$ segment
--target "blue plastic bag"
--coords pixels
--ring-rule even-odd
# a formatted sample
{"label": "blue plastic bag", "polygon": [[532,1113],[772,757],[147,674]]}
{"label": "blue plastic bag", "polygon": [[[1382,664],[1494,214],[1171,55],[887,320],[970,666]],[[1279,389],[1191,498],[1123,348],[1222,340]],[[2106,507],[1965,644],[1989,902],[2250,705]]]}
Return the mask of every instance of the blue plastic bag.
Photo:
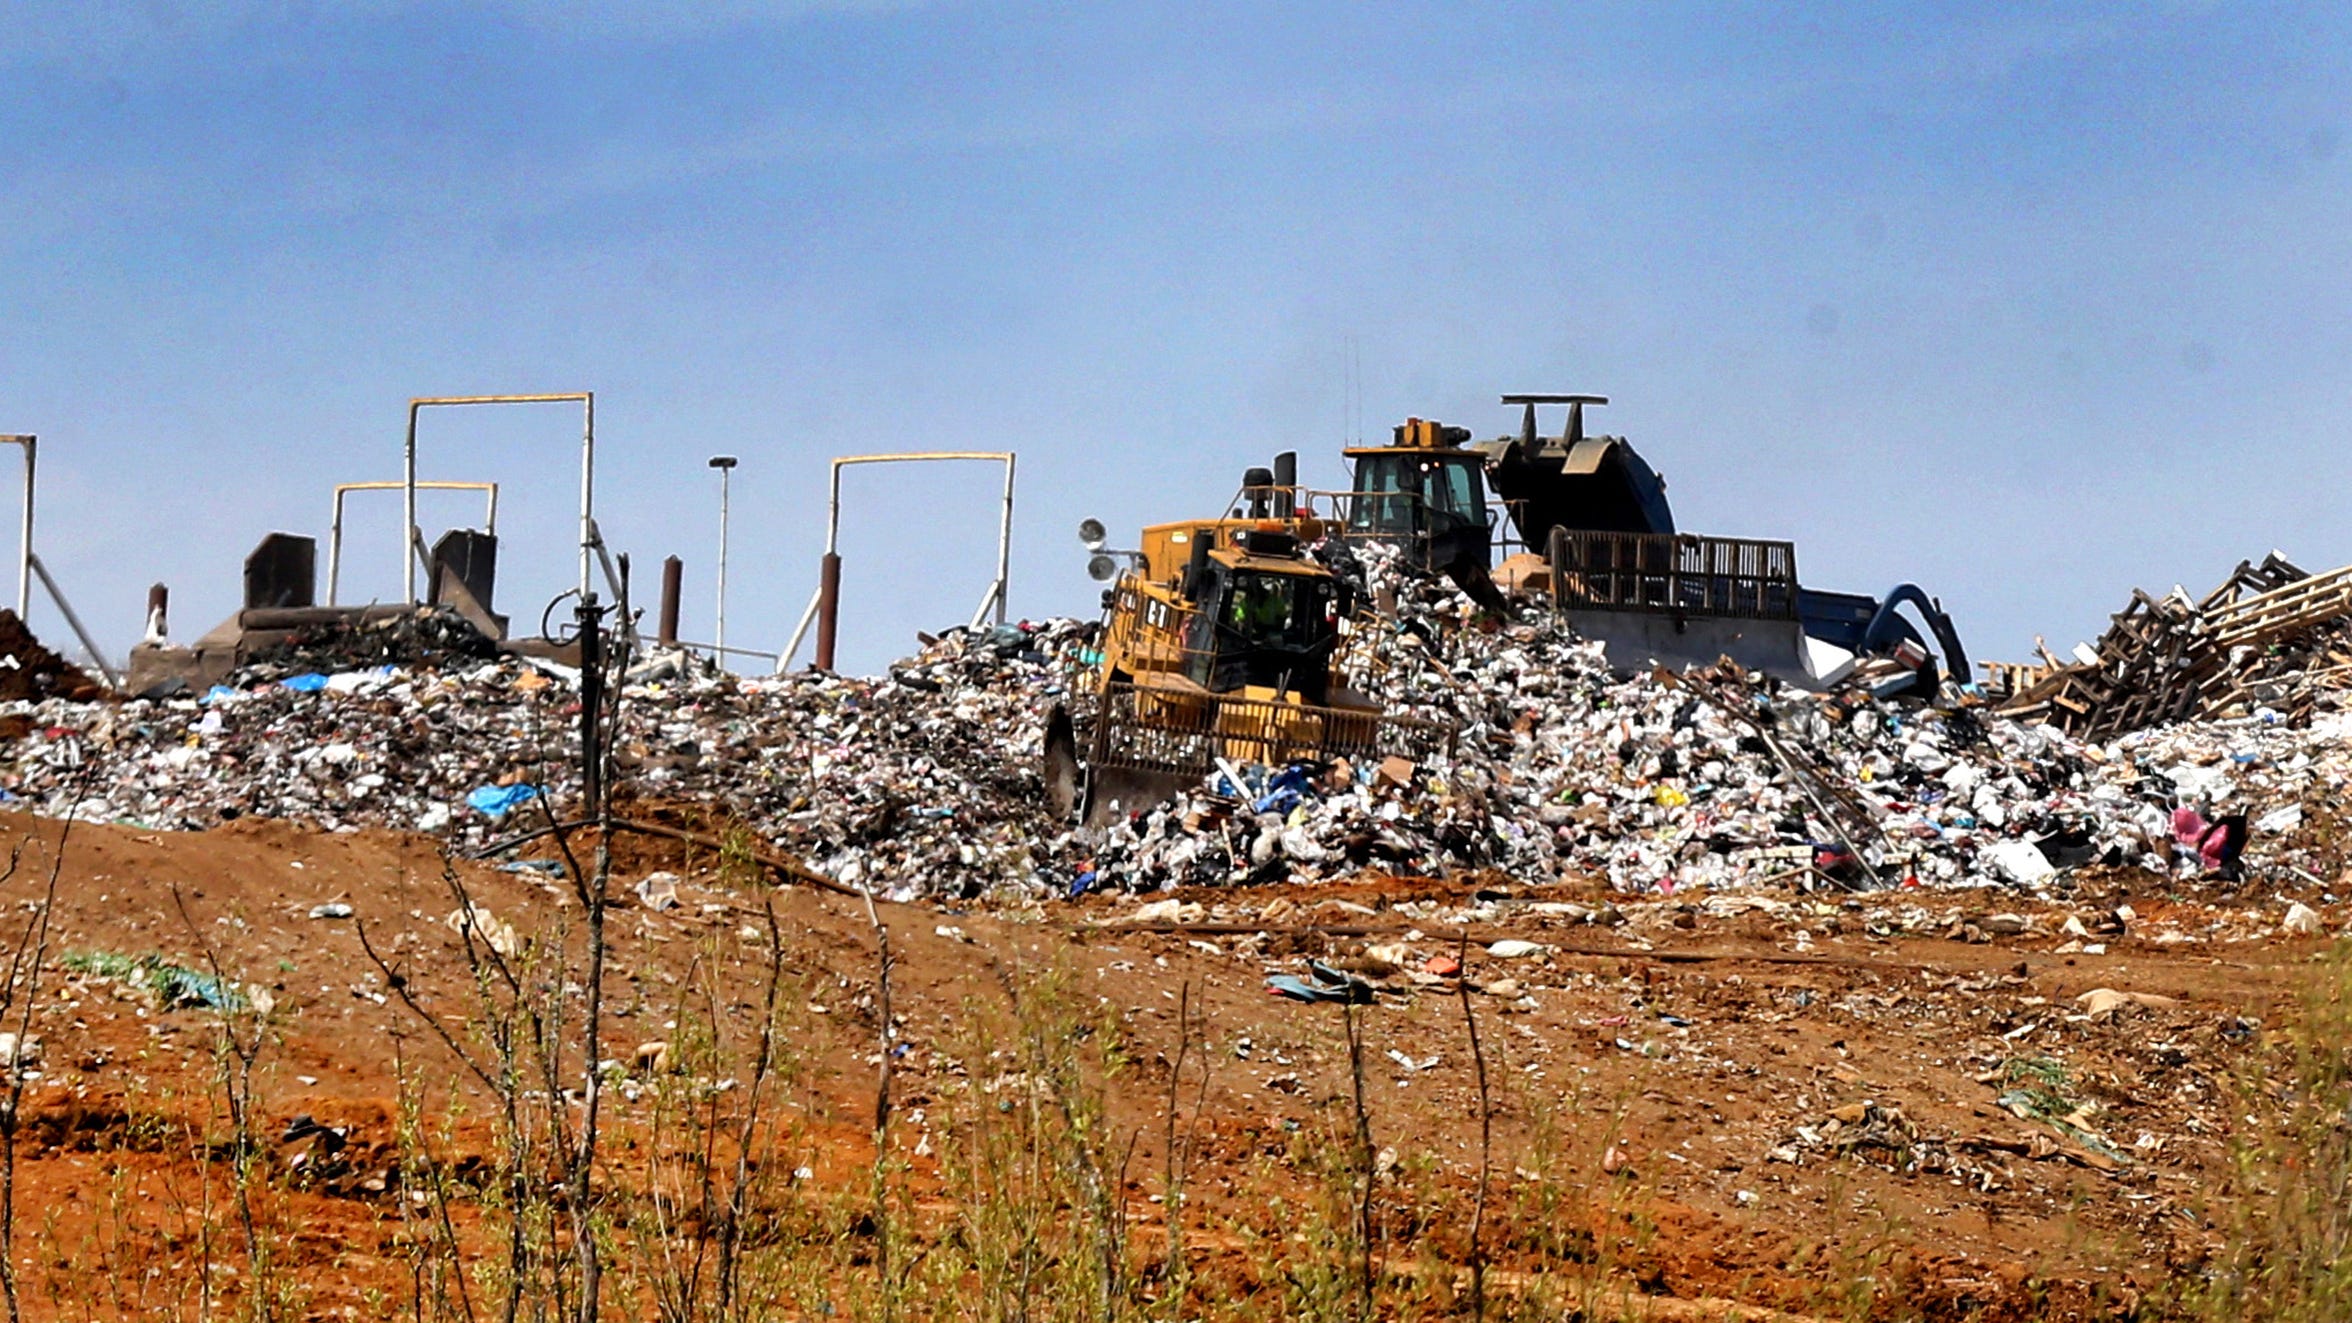
{"label": "blue plastic bag", "polygon": [[484,786],[471,791],[466,798],[467,805],[493,819],[501,818],[524,803],[543,794],[541,787],[526,784],[511,786]]}

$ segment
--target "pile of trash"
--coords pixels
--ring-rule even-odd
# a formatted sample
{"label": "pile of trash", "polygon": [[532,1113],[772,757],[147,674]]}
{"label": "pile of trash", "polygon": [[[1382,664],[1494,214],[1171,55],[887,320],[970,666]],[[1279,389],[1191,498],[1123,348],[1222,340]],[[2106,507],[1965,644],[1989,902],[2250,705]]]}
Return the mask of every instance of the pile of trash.
{"label": "pile of trash", "polygon": [[1047,813],[1039,769],[1045,714],[1064,693],[1096,626],[1066,618],[974,632],[953,631],[873,680],[811,672],[753,679],[696,675],[634,690],[617,759],[635,795],[712,805],[837,881],[895,897],[974,895],[1002,886],[1042,885],[1074,847],[1074,834]]}
{"label": "pile of trash", "polygon": [[[2053,886],[2075,864],[2194,870],[2225,820],[2249,863],[2333,881],[2341,867],[2330,831],[2352,778],[2352,719],[2328,709],[2299,725],[2274,712],[2144,731],[2101,745],[1971,706],[1789,690],[1733,667],[1623,675],[1547,609],[1484,613],[1447,584],[1404,575],[1368,548],[1362,571],[1395,612],[1350,647],[1375,662],[1356,681],[1393,711],[1452,724],[1452,751],[1423,760],[1233,768],[1091,834],[1048,813],[1040,771],[1045,716],[1080,684],[1099,625],[1068,619],[945,634],[875,679],[819,674],[737,678],[676,657],[640,668],[625,689],[613,778],[616,794],[707,809],[839,882],[898,898],[966,896],[1002,889],[1054,895],[1387,873],[1437,876],[1490,869],[1524,883],[1586,878],[1630,894],[1747,887]],[[0,751],[0,794],[49,814],[189,830],[248,815],[422,831],[473,849],[577,808],[576,675],[553,662],[452,652],[433,665],[379,663],[367,648],[343,640],[246,668],[204,696],[92,704],[53,698],[0,705],[30,732]],[[289,672],[301,660],[359,663],[346,669]]]}
{"label": "pile of trash", "polygon": [[458,661],[491,661],[503,655],[499,644],[461,615],[451,610],[430,608],[377,614],[363,613],[302,627],[282,642],[248,658],[240,675],[251,680],[314,672],[333,673],[388,665],[412,667],[427,665],[444,668]]}

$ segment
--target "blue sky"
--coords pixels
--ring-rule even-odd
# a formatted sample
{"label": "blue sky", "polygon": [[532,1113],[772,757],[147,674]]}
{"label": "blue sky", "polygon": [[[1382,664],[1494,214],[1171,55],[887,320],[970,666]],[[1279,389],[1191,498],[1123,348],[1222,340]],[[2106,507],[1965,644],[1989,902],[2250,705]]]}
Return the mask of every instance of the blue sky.
{"label": "blue sky", "polygon": [[[10,6],[0,33],[0,430],[42,436],[41,553],[112,652],[133,641],[147,582],[172,584],[175,635],[190,639],[233,609],[242,555],[271,528],[325,535],[332,483],[396,477],[410,395],[595,390],[602,525],[640,564],[687,559],[686,632],[709,636],[717,495],[707,455],[737,453],[729,642],[778,647],[813,589],[830,455],[947,446],[1021,452],[1012,606],[1018,615],[1092,612],[1073,525],[1093,514],[1117,529],[1214,510],[1248,464],[1296,447],[1310,481],[1341,485],[1340,444],[1414,414],[1503,432],[1502,391],[1595,390],[1615,400],[1595,421],[1630,436],[1665,474],[1686,529],[1795,539],[1809,584],[1872,592],[1911,578],[1945,599],[1978,656],[2011,657],[2094,634],[2134,586],[2204,588],[2274,545],[2314,569],[2352,561],[2343,503],[2352,412],[2352,14],[2326,5],[1026,5],[873,3],[112,3]],[[855,473],[848,484],[844,666],[870,670],[973,608],[993,557],[993,476],[974,468]],[[423,476],[503,482],[501,607],[525,620],[572,580],[577,413],[554,408],[428,416]],[[354,507],[345,596],[398,595],[397,498]],[[474,518],[454,496],[425,505],[429,531]]]}

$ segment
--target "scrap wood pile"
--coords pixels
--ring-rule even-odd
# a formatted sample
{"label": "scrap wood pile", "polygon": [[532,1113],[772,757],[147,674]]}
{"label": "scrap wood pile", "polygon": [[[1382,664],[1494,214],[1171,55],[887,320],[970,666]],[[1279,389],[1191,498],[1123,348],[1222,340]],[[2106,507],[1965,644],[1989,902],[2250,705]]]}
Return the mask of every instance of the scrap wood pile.
{"label": "scrap wood pile", "polygon": [[2292,720],[2308,718],[2320,694],[2352,677],[2352,566],[2312,576],[2274,552],[2258,564],[2243,561],[2224,583],[2199,600],[2177,588],[2159,599],[2139,590],[2102,636],[2068,663],[2047,655],[2039,667],[1988,666],[2004,716],[2048,722],[2081,739],[2104,740],[2154,726],[2268,709]]}

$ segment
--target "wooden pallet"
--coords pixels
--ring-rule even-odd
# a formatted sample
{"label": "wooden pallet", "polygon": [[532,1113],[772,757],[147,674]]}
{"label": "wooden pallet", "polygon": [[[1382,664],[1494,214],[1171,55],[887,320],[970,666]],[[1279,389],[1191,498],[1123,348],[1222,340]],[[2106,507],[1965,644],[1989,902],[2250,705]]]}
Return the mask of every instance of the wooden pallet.
{"label": "wooden pallet", "polygon": [[2352,566],[2312,576],[2274,552],[2260,562],[2242,561],[2223,583],[2195,602],[2177,590],[2160,598],[2138,589],[2093,646],[2097,661],[2012,667],[1988,663],[1988,674],[2008,682],[1998,711],[2055,725],[2080,738],[2101,740],[2152,726],[2259,706],[2305,715],[2321,688],[2352,678]]}

